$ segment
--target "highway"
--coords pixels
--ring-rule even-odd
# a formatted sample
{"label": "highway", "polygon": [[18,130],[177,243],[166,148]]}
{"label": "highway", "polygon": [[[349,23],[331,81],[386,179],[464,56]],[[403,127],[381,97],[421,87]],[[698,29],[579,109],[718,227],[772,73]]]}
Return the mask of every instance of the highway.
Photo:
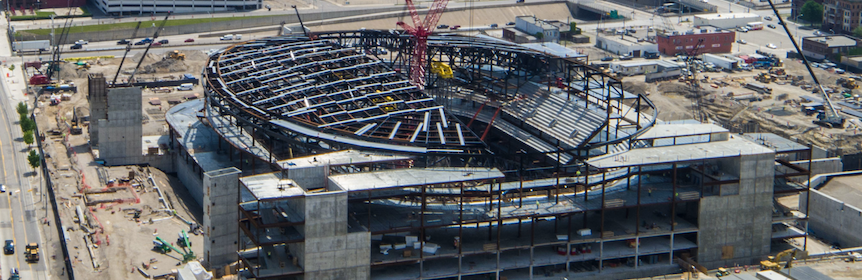
{"label": "highway", "polygon": [[[3,279],[9,278],[11,268],[18,268],[21,273],[21,279],[49,279],[46,262],[50,257],[44,255],[45,244],[43,244],[44,236],[40,229],[50,229],[41,227],[39,222],[43,217],[45,212],[41,210],[44,202],[38,197],[40,180],[34,174],[26,159],[26,146],[21,139],[22,133],[17,123],[19,118],[15,109],[8,86],[4,83],[0,89],[2,93],[0,100],[0,142],[0,166],[3,170],[0,174],[0,182],[6,186],[6,193],[0,194],[0,239],[5,240],[13,240],[15,244],[15,252],[11,255],[0,255],[0,267]],[[24,257],[25,244],[33,242],[40,244],[40,261],[36,263],[27,263]]]}

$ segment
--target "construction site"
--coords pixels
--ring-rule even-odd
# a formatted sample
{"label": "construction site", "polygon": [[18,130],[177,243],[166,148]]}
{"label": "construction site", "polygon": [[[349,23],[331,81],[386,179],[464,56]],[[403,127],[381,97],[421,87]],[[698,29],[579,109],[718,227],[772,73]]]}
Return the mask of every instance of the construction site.
{"label": "construction site", "polygon": [[[812,175],[842,171],[839,155],[862,152],[857,133],[860,123],[855,113],[857,79],[815,68],[826,93],[824,97],[799,60],[787,59],[762,70],[713,73],[687,59],[684,66],[695,74],[648,82],[642,76],[622,77],[597,64],[593,44],[515,44],[481,31],[441,35],[433,33],[447,2],[436,0],[422,22],[411,3],[398,29],[347,30],[344,25],[318,26],[314,33],[271,37],[259,36],[212,52],[163,50],[118,57],[94,57],[61,60],[59,48],[50,62],[28,65],[26,70],[38,102],[35,115],[74,275],[83,279],[175,279],[197,261],[214,276],[248,279],[373,279],[619,279],[678,273],[710,275],[715,268],[748,265],[778,272],[795,258],[805,259],[809,248],[822,244],[807,234],[807,215],[799,196],[807,192]],[[830,124],[841,113],[841,126]],[[842,101],[835,111],[831,99]],[[365,22],[372,28],[382,19]]]}

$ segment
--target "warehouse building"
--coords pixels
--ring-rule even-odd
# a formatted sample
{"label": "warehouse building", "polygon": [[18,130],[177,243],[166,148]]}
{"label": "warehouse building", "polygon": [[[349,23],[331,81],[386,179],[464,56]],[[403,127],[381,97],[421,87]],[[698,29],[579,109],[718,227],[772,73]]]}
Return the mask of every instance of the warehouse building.
{"label": "warehouse building", "polygon": [[684,32],[659,33],[656,37],[659,52],[671,56],[679,54],[690,55],[691,50],[694,50],[695,46],[700,45],[697,54],[710,53],[727,53],[731,52],[736,33],[729,31],[718,31],[701,28],[702,29],[691,30]]}
{"label": "warehouse building", "polygon": [[751,22],[761,22],[762,20],[760,15],[748,13],[717,13],[719,14],[695,15],[694,18],[694,26],[711,26],[724,29],[730,29],[745,26]]}

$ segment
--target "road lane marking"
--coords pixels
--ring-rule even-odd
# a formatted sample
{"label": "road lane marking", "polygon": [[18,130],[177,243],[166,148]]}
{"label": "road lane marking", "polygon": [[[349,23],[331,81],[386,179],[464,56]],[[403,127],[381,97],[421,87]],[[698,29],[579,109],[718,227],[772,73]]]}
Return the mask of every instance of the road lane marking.
{"label": "road lane marking", "polygon": [[[14,244],[18,244],[17,239],[15,235],[14,216],[12,215],[13,209],[11,202],[11,195],[5,195],[7,198],[7,202],[10,208],[9,214],[10,218],[10,222],[12,226],[12,239]],[[8,124],[10,124],[6,115],[5,112],[2,114],[3,122],[8,125],[4,126],[8,136],[12,139],[12,135]],[[4,177],[6,177],[5,155],[2,152],[2,148],[0,148],[0,157],[3,161],[4,167]],[[20,268],[20,261],[16,253],[15,260],[16,264],[16,268]],[[11,142],[9,146],[12,146],[13,150],[12,158],[14,163],[16,158],[14,152],[14,147]],[[23,203],[20,208],[23,212]],[[32,265],[29,265],[30,270],[32,271]],[[26,225],[24,228],[26,238]],[[20,191],[21,186],[19,186]],[[20,204],[20,197],[19,202]]]}

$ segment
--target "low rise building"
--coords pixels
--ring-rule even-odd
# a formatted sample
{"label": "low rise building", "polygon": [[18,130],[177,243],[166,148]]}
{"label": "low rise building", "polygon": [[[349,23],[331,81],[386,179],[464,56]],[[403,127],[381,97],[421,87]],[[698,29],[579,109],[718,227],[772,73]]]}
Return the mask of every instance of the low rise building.
{"label": "low rise building", "polygon": [[649,52],[654,53],[658,52],[658,47],[655,43],[634,37],[629,36],[613,35],[606,36],[604,35],[599,35],[596,39],[596,47],[620,55],[624,55],[628,54],[634,57],[640,57]]}
{"label": "low rise building", "polygon": [[100,1],[94,1],[95,5],[103,12],[111,15],[165,13],[169,12],[176,13],[186,13],[215,12],[234,11],[253,10],[262,8],[262,2],[251,0],[231,0],[217,1],[213,0],[205,1],[195,1],[153,0],[137,1],[137,2],[118,0],[104,0]]}
{"label": "low rise building", "polygon": [[610,69],[615,72],[625,76],[629,76],[649,73],[658,72],[658,65],[656,61],[644,60],[645,61],[625,62],[610,63]]}
{"label": "low rise building", "polygon": [[[524,33],[533,35],[535,37],[540,41],[547,42],[558,42],[560,37],[560,27],[555,25],[550,22],[539,19],[534,16],[520,16],[516,18],[515,24],[516,22],[515,28]],[[538,38],[537,34],[541,34],[541,38]]]}
{"label": "low rise building", "polygon": [[824,12],[821,29],[826,30],[831,30],[835,32],[851,33],[854,28],[860,26],[860,14],[862,14],[862,6],[858,0],[824,0],[822,1]]}
{"label": "low rise building", "polygon": [[514,28],[503,28],[503,39],[516,43],[532,43],[537,42],[537,38],[529,34],[523,32]]}
{"label": "low rise building", "polygon": [[735,40],[735,32],[729,31],[720,31],[703,29],[691,30],[685,32],[659,33],[656,37],[659,52],[667,55],[688,54],[700,43],[697,54],[710,53],[727,53],[731,52],[733,43]]}
{"label": "low rise building", "polygon": [[714,14],[698,15],[694,16],[694,26],[712,26],[725,29],[734,28],[745,26],[749,23],[762,21],[761,16],[756,14],[746,13],[720,13]]}
{"label": "low rise building", "polygon": [[850,49],[856,48],[858,45],[860,40],[861,39],[845,35],[835,35],[831,36],[805,37],[802,43],[802,51],[805,56],[817,59],[829,59],[834,58],[835,55],[848,53]]}

